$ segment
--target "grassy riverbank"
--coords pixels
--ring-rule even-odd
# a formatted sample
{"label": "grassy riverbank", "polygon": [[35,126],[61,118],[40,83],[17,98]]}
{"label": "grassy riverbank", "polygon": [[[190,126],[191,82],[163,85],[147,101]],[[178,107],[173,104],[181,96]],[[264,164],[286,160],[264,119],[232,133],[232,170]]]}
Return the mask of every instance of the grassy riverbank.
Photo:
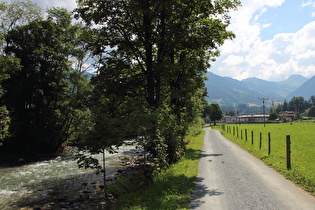
{"label": "grassy riverbank", "polygon": [[[302,187],[307,191],[315,195],[315,142],[314,138],[315,134],[315,123],[302,123],[296,122],[293,123],[267,124],[264,128],[263,124],[257,124],[225,125],[225,129],[223,133],[226,137],[230,139],[276,170],[281,173],[286,177]],[[286,153],[286,136],[290,134],[291,146],[291,169],[287,170]],[[268,147],[268,133],[270,133],[270,151]]]}
{"label": "grassy riverbank", "polygon": [[186,154],[181,161],[173,165],[168,169],[157,175],[154,179],[154,183],[142,190],[139,190],[122,196],[117,200],[115,209],[188,209],[189,207],[191,196],[193,192],[198,172],[198,164],[200,157],[203,142],[204,130],[198,135],[187,139],[187,147]]}

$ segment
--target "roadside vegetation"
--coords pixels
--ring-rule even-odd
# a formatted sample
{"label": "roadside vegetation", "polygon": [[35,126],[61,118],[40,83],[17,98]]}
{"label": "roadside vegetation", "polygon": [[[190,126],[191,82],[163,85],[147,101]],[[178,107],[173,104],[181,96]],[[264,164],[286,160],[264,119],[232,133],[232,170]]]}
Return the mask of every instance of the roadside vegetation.
{"label": "roadside vegetation", "polygon": [[[225,136],[245,149],[257,157],[295,183],[299,185],[312,194],[315,195],[315,144],[314,140],[315,132],[315,123],[311,121],[307,122],[298,122],[288,123],[266,124],[266,128],[261,124],[225,124],[225,131],[221,130],[224,136]],[[286,135],[290,135],[291,143],[291,169],[287,170],[286,159]],[[268,133],[270,133],[271,144],[270,145],[270,155],[268,155]],[[252,145],[252,138],[251,134],[252,130],[254,134],[254,139]],[[260,132],[262,136],[261,147],[260,144]],[[247,130],[247,140],[246,142],[245,129]],[[231,132],[226,132],[228,126]]]}
{"label": "roadside vegetation", "polygon": [[198,166],[203,142],[204,130],[200,134],[192,137],[187,137],[185,140],[187,144],[185,154],[183,158],[179,162],[172,164],[169,168],[154,176],[154,182],[148,186],[125,194],[120,196],[116,202],[112,206],[113,209],[189,209],[189,205],[194,188],[198,172]]}
{"label": "roadside vegetation", "polygon": [[[220,55],[219,50],[226,40],[232,40],[236,35],[228,29],[230,19],[229,12],[237,9],[241,4],[240,0],[196,1],[179,0],[161,1],[77,0],[78,7],[72,12],[64,8],[50,8],[45,11],[29,0],[20,1],[16,0],[11,2],[0,2],[0,112],[0,153],[4,158],[8,157],[16,160],[51,155],[64,150],[69,146],[78,149],[78,165],[83,168],[92,168],[104,173],[104,181],[102,191],[107,193],[105,172],[106,152],[112,153],[127,140],[136,139],[135,146],[143,150],[143,156],[150,159],[154,168],[150,171],[156,175],[153,186],[162,186],[162,182],[182,182],[191,189],[194,175],[175,175],[186,168],[183,156],[189,157],[185,138],[192,132],[190,128],[197,124],[201,128],[202,114],[207,93],[204,87],[205,75],[210,66],[210,62]],[[188,190],[174,188],[167,191],[187,193],[176,205],[188,202]],[[102,155],[102,162],[92,157],[96,155]],[[173,167],[178,161],[180,170]],[[120,178],[121,184],[126,182]]]}

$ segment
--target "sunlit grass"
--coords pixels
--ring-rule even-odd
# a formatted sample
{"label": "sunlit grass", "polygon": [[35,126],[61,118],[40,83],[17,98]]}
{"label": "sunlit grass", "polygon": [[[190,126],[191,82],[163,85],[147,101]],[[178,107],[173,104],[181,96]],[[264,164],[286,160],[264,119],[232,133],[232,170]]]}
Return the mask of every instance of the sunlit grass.
{"label": "sunlit grass", "polygon": [[182,160],[172,166],[155,177],[153,184],[141,190],[138,190],[120,197],[119,198],[116,203],[116,209],[188,209],[198,173],[198,165],[202,147],[204,131],[197,136],[193,137],[187,139],[188,143],[186,153]]}

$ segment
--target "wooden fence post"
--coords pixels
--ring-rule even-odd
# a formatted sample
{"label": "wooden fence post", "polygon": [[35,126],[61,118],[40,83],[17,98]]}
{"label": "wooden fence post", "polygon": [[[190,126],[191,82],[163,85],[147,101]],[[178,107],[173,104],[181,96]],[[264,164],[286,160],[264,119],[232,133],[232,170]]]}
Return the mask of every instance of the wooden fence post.
{"label": "wooden fence post", "polygon": [[268,155],[270,155],[271,151],[271,144],[270,131],[268,134]]}
{"label": "wooden fence post", "polygon": [[262,132],[260,132],[260,136],[259,149],[261,149],[262,145]]}
{"label": "wooden fence post", "polygon": [[241,140],[243,140],[243,130],[241,130]]}
{"label": "wooden fence post", "polygon": [[254,131],[251,132],[252,140],[252,144],[254,144]]}
{"label": "wooden fence post", "polygon": [[247,129],[245,129],[245,139],[247,142]]}
{"label": "wooden fence post", "polygon": [[236,128],[237,138],[239,138],[239,130],[237,126]]}
{"label": "wooden fence post", "polygon": [[290,139],[290,135],[286,135],[286,155],[287,165],[287,169],[290,170],[291,168],[291,152],[290,143],[291,145]]}

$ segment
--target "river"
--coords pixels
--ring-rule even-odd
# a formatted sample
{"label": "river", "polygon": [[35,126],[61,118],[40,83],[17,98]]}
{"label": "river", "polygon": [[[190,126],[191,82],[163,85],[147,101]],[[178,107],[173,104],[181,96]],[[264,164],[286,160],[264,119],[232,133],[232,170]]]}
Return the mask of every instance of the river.
{"label": "river", "polygon": [[[73,153],[65,153],[52,159],[22,165],[13,167],[0,167],[0,209],[7,210],[25,208],[38,204],[42,205],[46,203],[51,206],[56,202],[72,203],[72,206],[80,208],[79,205],[74,203],[78,200],[87,200],[99,190],[103,179],[102,175],[96,175],[95,171],[88,169],[79,169],[78,167]],[[117,172],[123,168],[119,163],[120,158],[139,155],[140,151],[129,145],[124,145],[117,149],[118,153],[112,154],[106,153],[106,175],[108,179],[113,178]],[[101,156],[96,157],[101,161]]]}

